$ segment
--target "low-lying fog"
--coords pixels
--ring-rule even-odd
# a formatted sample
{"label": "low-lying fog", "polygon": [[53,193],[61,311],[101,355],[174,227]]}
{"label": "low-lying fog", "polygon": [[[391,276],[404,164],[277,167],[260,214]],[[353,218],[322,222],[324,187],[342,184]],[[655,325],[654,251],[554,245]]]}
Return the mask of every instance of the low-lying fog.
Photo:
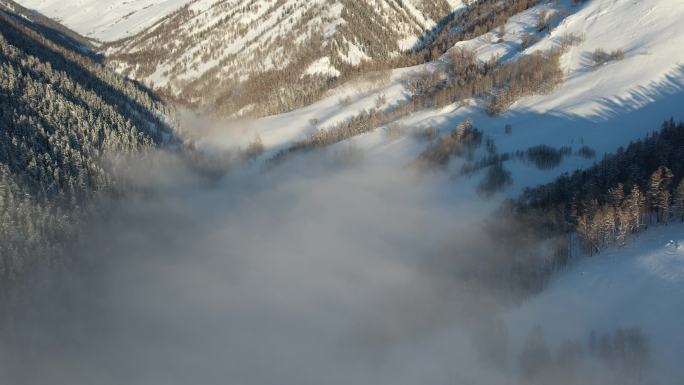
{"label": "low-lying fog", "polygon": [[[16,323],[3,334],[0,369],[4,384],[139,384],[150,385],[211,384],[285,385],[356,384],[381,385],[558,383],[596,383],[621,377],[584,353],[585,335],[579,340],[573,364],[580,374],[555,362],[556,346],[547,347],[537,324],[510,331],[500,316],[516,303],[488,284],[464,278],[466,268],[508,257],[506,248],[484,234],[481,226],[495,205],[463,190],[443,172],[419,176],[402,165],[376,164],[363,159],[353,148],[338,147],[308,154],[271,169],[229,173],[215,182],[200,178],[172,156],[166,156],[149,169],[138,169],[133,177],[148,188],[136,198],[117,203],[87,225],[73,254],[81,269],[55,278],[34,290],[32,307],[15,309]],[[628,376],[637,383],[645,376]]]}

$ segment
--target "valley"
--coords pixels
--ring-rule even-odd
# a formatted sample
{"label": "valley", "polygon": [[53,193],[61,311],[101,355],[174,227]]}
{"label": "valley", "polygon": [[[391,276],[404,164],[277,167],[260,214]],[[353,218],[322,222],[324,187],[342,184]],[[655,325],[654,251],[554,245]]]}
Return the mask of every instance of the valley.
{"label": "valley", "polygon": [[0,283],[3,287],[0,326],[0,382],[20,385],[51,381],[58,384],[477,384],[677,384],[682,373],[677,360],[684,352],[678,331],[684,286],[684,124],[684,6],[678,0],[432,1],[167,0],[89,1],[0,0]]}

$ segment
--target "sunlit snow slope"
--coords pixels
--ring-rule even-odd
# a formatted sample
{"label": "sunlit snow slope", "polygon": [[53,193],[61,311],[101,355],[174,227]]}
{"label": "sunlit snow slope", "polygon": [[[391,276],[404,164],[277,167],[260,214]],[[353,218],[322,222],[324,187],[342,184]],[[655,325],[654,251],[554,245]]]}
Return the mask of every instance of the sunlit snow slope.
{"label": "sunlit snow slope", "polygon": [[[572,6],[572,1],[546,2],[511,18],[506,27],[507,35],[498,43],[494,32],[473,40],[457,44],[475,50],[484,61],[496,53],[504,60],[514,60],[519,54],[556,47],[562,37],[572,33],[585,36],[583,42],[570,48],[561,60],[566,79],[552,93],[523,98],[501,115],[489,116],[483,110],[481,101],[474,100],[467,106],[452,105],[442,109],[419,111],[398,122],[409,127],[433,126],[445,132],[467,118],[471,118],[477,127],[493,138],[500,153],[524,150],[534,145],[569,146],[576,150],[585,144],[597,150],[597,158],[657,129],[663,121],[672,117],[684,120],[684,59],[684,3],[678,0],[617,1],[609,0],[590,0],[579,6]],[[380,84],[361,81],[347,84],[331,91],[328,97],[310,106],[293,112],[259,120],[242,128],[241,133],[231,130],[225,131],[210,139],[212,146],[233,145],[249,141],[258,133],[267,149],[263,159],[312,133],[311,120],[315,119],[319,128],[326,129],[363,111],[376,107],[378,96],[385,95],[386,102],[380,109],[390,108],[410,97],[406,84],[410,78],[439,68],[448,59],[444,57],[440,62],[393,71],[389,80]],[[408,163],[426,146],[408,137],[390,141],[382,128],[352,139],[356,145],[369,151],[370,157]],[[572,156],[565,159],[559,169],[541,170],[519,162],[509,162],[505,165],[514,173],[514,187],[508,191],[513,195],[523,187],[551,180],[562,172],[589,166],[596,160]],[[550,33],[524,52],[519,51],[523,34],[534,30],[539,12],[543,11],[570,13],[555,20]],[[597,48],[608,50],[623,49],[625,58],[596,67],[591,66],[590,54]],[[513,133],[507,136],[503,130],[506,124],[513,126]],[[348,97],[349,103],[339,103]]]}
{"label": "sunlit snow slope", "polygon": [[309,103],[310,98],[317,99],[317,90],[326,86],[328,81],[367,61],[397,57],[401,51],[412,47],[429,30],[452,11],[463,4],[458,0],[414,0],[397,2],[393,0],[286,0],[195,0],[179,11],[171,14],[162,21],[130,38],[103,46],[111,66],[123,74],[176,95],[189,102],[209,108],[213,113],[263,116],[300,107]]}
{"label": "sunlit snow slope", "polygon": [[66,0],[62,1],[48,0],[18,0],[17,2],[25,7],[37,10],[47,16],[60,21],[68,27],[88,37],[104,41],[111,41],[123,38],[139,32],[155,23],[192,0]]}

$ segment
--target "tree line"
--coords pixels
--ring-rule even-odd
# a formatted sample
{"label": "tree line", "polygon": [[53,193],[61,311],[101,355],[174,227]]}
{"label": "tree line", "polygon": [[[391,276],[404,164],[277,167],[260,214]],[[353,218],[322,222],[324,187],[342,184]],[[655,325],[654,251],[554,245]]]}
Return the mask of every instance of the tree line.
{"label": "tree line", "polygon": [[503,2],[496,0],[474,0],[466,3],[467,8],[463,10],[456,10],[443,19],[432,31],[428,32],[416,51],[424,62],[435,60],[460,41],[469,40],[489,32],[505,24],[508,18],[540,3],[540,0],[511,0]]}
{"label": "tree line", "polygon": [[544,229],[557,233],[574,233],[578,236],[582,250],[589,254],[597,253],[610,244],[623,244],[631,234],[635,234],[654,224],[665,224],[673,220],[684,221],[684,124],[670,120],[663,123],[661,129],[640,140],[631,143],[625,148],[619,148],[615,154],[608,155],[589,169],[562,175],[554,182],[526,190],[515,204],[518,215],[537,218],[542,221]]}
{"label": "tree line", "polygon": [[450,64],[445,72],[437,71],[420,76],[410,81],[408,86],[412,93],[409,99],[382,110],[374,108],[362,112],[334,126],[324,129],[319,128],[308,137],[279,152],[271,159],[271,163],[277,163],[290,154],[333,144],[367,132],[405,117],[414,112],[430,108],[439,108],[473,98],[482,98],[487,104],[486,110],[493,114],[501,113],[519,98],[529,94],[548,92],[562,81],[563,73],[560,67],[560,58],[563,52],[562,48],[555,48],[545,52],[537,52],[522,56],[512,61],[500,62],[497,57],[483,63],[478,61],[475,54],[470,50],[459,48],[451,51]]}
{"label": "tree line", "polygon": [[588,338],[565,339],[555,349],[548,344],[541,326],[537,325],[531,331],[525,340],[518,357],[521,379],[530,384],[603,384],[607,383],[634,384],[648,384],[654,369],[649,340],[644,332],[639,328],[620,328],[611,332],[601,332],[591,331]]}

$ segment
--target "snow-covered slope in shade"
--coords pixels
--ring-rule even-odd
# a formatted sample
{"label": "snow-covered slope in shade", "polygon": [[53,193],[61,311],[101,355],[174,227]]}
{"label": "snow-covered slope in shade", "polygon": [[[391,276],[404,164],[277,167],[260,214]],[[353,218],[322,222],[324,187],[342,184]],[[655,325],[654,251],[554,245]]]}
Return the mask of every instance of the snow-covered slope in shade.
{"label": "snow-covered slope in shade", "polygon": [[193,0],[63,0],[59,1],[51,0],[17,0],[18,3],[28,8],[34,9],[47,16],[62,22],[66,26],[85,36],[103,41],[113,41],[133,35],[152,25],[174,11]]}
{"label": "snow-covered slope in shade", "polygon": [[[645,334],[652,357],[650,362],[657,365],[653,371],[659,383],[670,383],[681,370],[681,359],[684,355],[684,334],[681,330],[684,313],[684,224],[675,224],[650,229],[623,247],[613,248],[593,258],[586,258],[577,262],[564,272],[541,294],[508,314],[505,318],[509,327],[514,330],[525,330],[540,324],[549,346],[558,346],[565,340],[588,340],[592,332],[597,335],[614,332],[616,328],[629,329],[638,328]],[[524,333],[516,337],[522,340],[526,337]]]}

